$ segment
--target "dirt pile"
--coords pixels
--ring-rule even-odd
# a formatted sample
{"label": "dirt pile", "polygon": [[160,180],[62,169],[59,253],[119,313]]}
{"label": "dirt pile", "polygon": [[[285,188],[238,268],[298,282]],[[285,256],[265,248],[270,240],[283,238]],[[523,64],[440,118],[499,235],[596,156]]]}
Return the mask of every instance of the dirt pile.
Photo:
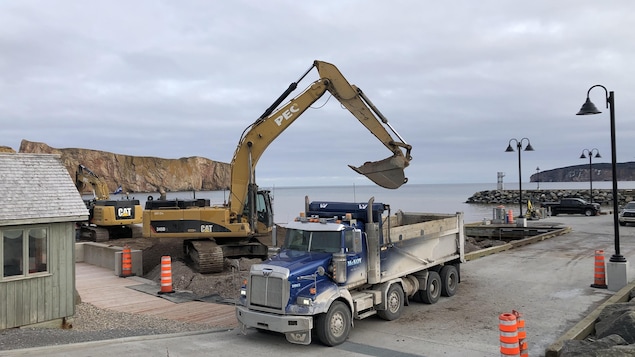
{"label": "dirt pile", "polygon": [[506,244],[508,242],[501,240],[495,240],[483,238],[466,237],[465,242],[465,253],[469,253],[475,251],[492,247]]}
{"label": "dirt pile", "polygon": [[[212,274],[201,274],[192,270],[184,261],[180,260],[173,261],[171,265],[173,288],[177,291],[190,291],[199,298],[217,295],[225,299],[237,299],[240,295],[240,289],[243,279],[247,278],[251,265],[261,263],[261,259],[250,259],[243,258],[239,259],[225,259],[225,268],[223,272]],[[162,266],[158,265],[144,276],[160,285],[161,276],[160,275]]]}
{"label": "dirt pile", "polygon": [[190,291],[198,297],[205,297],[215,294],[227,299],[238,298],[243,279],[247,278],[251,265],[262,262],[260,259],[225,259],[223,272],[212,274],[200,274],[187,265],[182,246],[184,240],[172,238],[151,239],[145,238],[126,238],[111,240],[104,244],[122,247],[127,244],[132,250],[142,250],[143,272],[145,278],[160,284],[161,260],[162,256],[170,256],[172,261],[171,266],[173,288],[178,291]]}

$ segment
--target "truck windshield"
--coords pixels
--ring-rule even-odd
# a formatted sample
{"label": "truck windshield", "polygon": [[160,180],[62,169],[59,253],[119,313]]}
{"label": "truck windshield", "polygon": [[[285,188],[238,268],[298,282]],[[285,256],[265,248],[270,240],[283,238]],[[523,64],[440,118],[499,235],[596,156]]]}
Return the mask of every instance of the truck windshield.
{"label": "truck windshield", "polygon": [[284,247],[291,250],[315,252],[337,253],[341,251],[341,235],[339,231],[309,231],[293,229],[288,229],[286,234]]}

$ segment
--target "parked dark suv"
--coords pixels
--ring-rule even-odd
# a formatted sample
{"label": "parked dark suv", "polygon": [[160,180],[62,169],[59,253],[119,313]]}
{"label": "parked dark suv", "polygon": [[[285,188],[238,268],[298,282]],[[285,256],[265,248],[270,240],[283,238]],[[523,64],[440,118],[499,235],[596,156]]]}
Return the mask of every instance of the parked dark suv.
{"label": "parked dark suv", "polygon": [[591,203],[584,200],[580,198],[563,198],[558,202],[546,202],[542,203],[542,207],[544,207],[551,211],[551,216],[556,216],[559,214],[583,214],[586,216],[594,216],[600,214],[600,205],[596,203]]}

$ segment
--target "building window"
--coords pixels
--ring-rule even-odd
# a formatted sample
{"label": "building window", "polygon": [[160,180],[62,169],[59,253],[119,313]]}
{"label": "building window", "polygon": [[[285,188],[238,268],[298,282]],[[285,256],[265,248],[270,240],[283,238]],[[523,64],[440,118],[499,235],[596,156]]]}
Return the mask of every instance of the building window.
{"label": "building window", "polygon": [[24,244],[23,235],[23,230],[3,230],[3,247],[4,277],[10,277],[24,274],[23,263],[23,248]]}
{"label": "building window", "polygon": [[39,228],[11,229],[0,230],[0,236],[2,239],[3,277],[8,278],[40,273],[48,271],[48,246],[49,236],[47,228],[37,227]]}
{"label": "building window", "polygon": [[29,240],[28,244],[29,252],[29,273],[33,273],[46,272],[48,267],[47,260],[48,235],[46,228],[39,228],[35,229],[29,229]]}

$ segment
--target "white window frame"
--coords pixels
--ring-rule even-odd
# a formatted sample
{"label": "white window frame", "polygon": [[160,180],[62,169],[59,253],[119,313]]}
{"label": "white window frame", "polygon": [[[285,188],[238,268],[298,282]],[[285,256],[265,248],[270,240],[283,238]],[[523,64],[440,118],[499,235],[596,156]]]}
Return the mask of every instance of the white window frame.
{"label": "white window frame", "polygon": [[[8,226],[0,227],[0,281],[10,281],[24,279],[46,275],[50,275],[50,250],[51,238],[50,234],[51,230],[49,225],[29,225],[27,226]],[[21,261],[22,267],[22,274],[8,276],[4,276],[4,242],[5,244],[4,232],[11,230],[22,230],[22,257]],[[38,272],[29,272],[30,268],[29,245],[29,231],[36,229],[44,229],[46,233],[46,270]]]}

